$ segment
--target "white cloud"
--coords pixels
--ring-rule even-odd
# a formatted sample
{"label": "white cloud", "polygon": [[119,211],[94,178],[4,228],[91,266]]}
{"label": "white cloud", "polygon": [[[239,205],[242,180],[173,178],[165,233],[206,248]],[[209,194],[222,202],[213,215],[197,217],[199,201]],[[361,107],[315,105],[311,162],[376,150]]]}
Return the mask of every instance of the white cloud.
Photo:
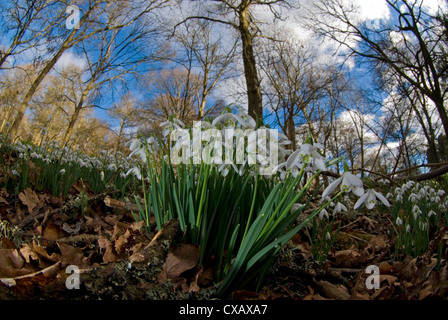
{"label": "white cloud", "polygon": [[440,10],[446,12],[448,9],[448,2],[443,0],[423,0],[423,6],[427,11],[429,14],[434,15]]}
{"label": "white cloud", "polygon": [[348,4],[352,4],[360,8],[357,14],[359,19],[363,21],[370,20],[381,19],[388,20],[390,17],[390,12],[389,7],[385,0],[376,0],[372,1],[372,0],[368,1],[364,0],[344,0]]}
{"label": "white cloud", "polygon": [[82,57],[75,55],[72,51],[68,50],[70,51],[65,51],[59,59],[55,66],[55,69],[59,70],[65,68],[70,65],[75,65],[81,68],[81,69],[85,69],[87,67],[87,63],[85,59]]}

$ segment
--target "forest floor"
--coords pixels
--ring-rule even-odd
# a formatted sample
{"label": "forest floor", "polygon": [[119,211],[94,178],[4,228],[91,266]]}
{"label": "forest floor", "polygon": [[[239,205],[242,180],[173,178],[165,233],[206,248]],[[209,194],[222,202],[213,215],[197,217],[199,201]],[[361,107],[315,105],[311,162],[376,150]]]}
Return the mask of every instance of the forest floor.
{"label": "forest floor", "polygon": [[[87,204],[81,212],[71,199],[82,191],[75,183],[68,198],[56,197],[46,192],[37,192],[28,188],[16,196],[0,190],[1,241],[0,258],[0,299],[162,299],[191,299],[195,300],[216,299],[215,291],[217,286],[212,280],[212,270],[198,265],[198,246],[183,244],[177,221],[171,221],[157,233],[153,224],[148,233],[143,222],[136,222],[131,213],[132,205],[114,199],[114,193],[93,194],[88,192]],[[316,263],[313,259],[310,243],[304,230],[295,236],[278,255],[261,289],[256,292],[253,288],[244,288],[233,292],[230,298],[237,300],[318,300],[329,299],[344,300],[361,299],[365,300],[406,299],[448,299],[448,271],[446,262],[448,251],[448,229],[444,226],[437,231],[429,246],[427,254],[417,258],[409,257],[396,258],[393,252],[394,237],[390,235],[390,213],[374,210],[367,214],[346,215],[340,219],[341,227],[333,246],[324,262]],[[366,267],[376,265],[380,274],[379,288],[368,289],[366,283],[372,282]],[[73,271],[66,267],[75,265],[79,268],[79,290]]]}

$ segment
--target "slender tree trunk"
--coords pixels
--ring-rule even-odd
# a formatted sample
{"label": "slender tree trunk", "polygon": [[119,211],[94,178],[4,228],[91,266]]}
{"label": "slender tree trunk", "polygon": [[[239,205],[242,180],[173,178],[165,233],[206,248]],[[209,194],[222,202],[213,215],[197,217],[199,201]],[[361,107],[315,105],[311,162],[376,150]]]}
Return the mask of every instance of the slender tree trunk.
{"label": "slender tree trunk", "polygon": [[71,136],[75,125],[79,117],[80,113],[83,108],[86,98],[91,89],[90,87],[91,87],[92,82],[90,82],[88,88],[83,92],[79,102],[76,104],[74,112],[71,117],[70,121],[65,133],[63,140],[63,146],[67,143]]}
{"label": "slender tree trunk", "polygon": [[239,13],[239,21],[240,19],[239,29],[241,36],[244,71],[246,82],[248,101],[248,113],[253,117],[263,120],[262,96],[260,86],[257,70],[256,62],[253,45],[253,36],[250,30],[250,23],[248,17],[248,12],[249,6]]}
{"label": "slender tree trunk", "polygon": [[2,133],[7,122],[8,122],[10,115],[11,117],[12,109],[13,109],[11,105],[10,105],[2,122],[2,124],[0,128],[0,133]]}
{"label": "slender tree trunk", "polygon": [[286,121],[287,135],[288,139],[292,142],[290,146],[292,150],[295,150],[297,147],[296,135],[295,128],[294,117],[291,111],[288,114],[288,117]]}
{"label": "slender tree trunk", "polygon": [[38,88],[41,83],[47,75],[55,65],[64,52],[71,46],[67,45],[72,41],[76,33],[75,28],[69,35],[62,45],[58,51],[53,57],[45,66],[31,85],[27,93],[21,103],[18,109],[18,112],[12,125],[9,131],[10,136],[14,140],[18,135],[18,131],[21,123],[23,119],[29,104],[31,100]]}
{"label": "slender tree trunk", "polygon": [[114,153],[116,153],[118,151],[121,144],[122,136],[124,130],[125,122],[126,121],[121,121],[120,126],[119,134],[118,135],[117,141],[114,147]]}

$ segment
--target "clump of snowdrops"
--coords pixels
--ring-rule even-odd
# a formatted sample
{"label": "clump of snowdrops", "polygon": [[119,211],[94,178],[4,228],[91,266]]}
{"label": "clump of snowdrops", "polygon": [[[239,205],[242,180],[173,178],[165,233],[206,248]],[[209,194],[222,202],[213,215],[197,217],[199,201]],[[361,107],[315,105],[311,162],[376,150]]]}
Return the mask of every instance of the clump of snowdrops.
{"label": "clump of snowdrops", "polygon": [[448,199],[446,196],[446,191],[442,189],[437,190],[428,183],[421,183],[413,181],[409,181],[396,188],[386,196],[393,199],[394,203],[391,208],[394,230],[397,237],[395,248],[395,256],[406,255],[419,256],[427,252],[432,233],[436,232],[444,219],[447,226],[448,224]]}
{"label": "clump of snowdrops", "polygon": [[[259,124],[246,113],[240,111],[237,115],[227,111],[212,121],[197,122],[188,129],[181,121],[173,118],[161,124],[163,128],[163,137],[160,141],[154,137],[134,139],[130,147],[132,154],[140,157],[143,164],[128,171],[143,179],[144,203],[137,202],[141,207],[138,218],[146,221],[149,228],[150,213],[154,214],[158,229],[171,219],[178,219],[186,242],[198,244],[200,248],[200,266],[214,268],[214,281],[220,283],[217,294],[224,297],[237,288],[250,284],[260,287],[277,252],[300,230],[342,195],[350,193],[359,198],[354,206],[359,207],[364,204],[368,208],[372,208],[378,199],[388,206],[388,201],[378,192],[371,190],[365,191],[362,179],[347,170],[324,190],[322,196],[318,195],[321,188],[320,173],[341,162],[342,158],[326,160],[321,153],[322,146],[309,138],[293,152],[285,147],[291,142],[282,134]],[[297,218],[309,205],[311,201],[321,204],[301,223],[297,224]],[[267,130],[270,144],[259,144],[258,137],[264,137]],[[143,168],[148,171],[148,176],[142,177]],[[315,181],[319,187],[313,187]]]}
{"label": "clump of snowdrops", "polygon": [[88,182],[89,188],[96,193],[102,192],[109,188],[116,190],[127,191],[137,189],[131,184],[135,184],[135,178],[125,174],[136,165],[135,160],[131,159],[120,153],[112,154],[102,151],[95,157],[77,152],[67,147],[59,147],[56,141],[44,142],[40,145],[20,142],[10,143],[0,134],[0,153],[6,156],[0,158],[0,163],[4,169],[1,184],[9,192],[17,194],[29,187],[37,191],[47,191],[56,196],[67,196],[72,185],[77,181]]}

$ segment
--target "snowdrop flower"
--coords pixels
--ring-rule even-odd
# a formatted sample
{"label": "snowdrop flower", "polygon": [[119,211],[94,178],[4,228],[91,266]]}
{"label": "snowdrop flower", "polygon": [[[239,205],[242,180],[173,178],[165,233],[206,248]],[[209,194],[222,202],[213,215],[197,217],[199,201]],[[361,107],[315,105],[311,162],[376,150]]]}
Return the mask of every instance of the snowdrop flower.
{"label": "snowdrop flower", "polygon": [[396,225],[400,226],[403,225],[403,222],[401,218],[399,217],[397,217],[396,221]]}
{"label": "snowdrop flower", "polygon": [[366,208],[370,210],[371,209],[375,206],[377,202],[377,198],[385,205],[389,208],[390,205],[387,199],[380,193],[372,189],[369,189],[356,203],[354,207],[355,210],[360,207],[364,202],[366,207]]}
{"label": "snowdrop flower", "polygon": [[327,240],[331,240],[331,236],[329,232],[326,233],[326,238]]}
{"label": "snowdrop flower", "polygon": [[419,224],[419,228],[423,231],[429,230],[428,229],[428,224],[424,222],[420,221]]}
{"label": "snowdrop flower", "polygon": [[234,163],[224,163],[218,168],[218,172],[220,172],[224,178],[230,171],[230,167],[233,167],[236,172],[238,172],[238,170]]}
{"label": "snowdrop flower", "polygon": [[63,175],[65,174],[66,170],[64,168],[60,170],[60,174]]}
{"label": "snowdrop flower", "polygon": [[317,143],[313,144],[308,144],[306,143],[301,145],[299,149],[292,153],[289,157],[286,164],[286,168],[290,169],[294,167],[300,167],[305,163],[309,165],[308,171],[314,171],[319,170],[323,171],[327,169],[323,158],[317,150],[323,148],[323,146]]}
{"label": "snowdrop flower", "polygon": [[343,203],[338,202],[335,206],[333,211],[333,215],[337,213],[346,212],[348,211],[345,205],[341,204]]}
{"label": "snowdrop flower", "polygon": [[341,177],[332,182],[324,191],[322,195],[322,199],[324,199],[332,193],[336,189],[339,184],[341,184],[341,190],[345,192],[352,192],[356,195],[360,197],[364,194],[363,182],[360,178],[353,174],[349,172],[344,172]]}
{"label": "snowdrop flower", "polygon": [[240,114],[239,115],[235,115],[235,117],[240,123],[245,128],[255,129],[256,127],[256,123],[254,119],[248,114],[244,112],[240,112]]}
{"label": "snowdrop flower", "polygon": [[415,202],[420,199],[420,196],[414,193],[411,193],[408,199],[409,201],[414,202]]}
{"label": "snowdrop flower", "polygon": [[329,215],[326,209],[322,209],[319,214],[319,218],[322,219],[325,217],[325,218],[329,219]]}
{"label": "snowdrop flower", "polygon": [[139,168],[136,167],[131,169],[126,173],[126,177],[127,176],[131,174],[134,174],[140,181],[142,178],[141,173]]}
{"label": "snowdrop flower", "polygon": [[412,212],[414,216],[414,219],[417,219],[417,216],[421,214],[422,212],[418,206],[416,205],[414,205],[412,209]]}
{"label": "snowdrop flower", "polygon": [[409,224],[407,224],[406,227],[406,232],[409,233],[411,232],[411,229]]}
{"label": "snowdrop flower", "polygon": [[428,214],[428,217],[430,217],[434,215],[435,217],[436,213],[432,210],[430,210]]}
{"label": "snowdrop flower", "polygon": [[235,127],[236,123],[235,122],[239,120],[237,120],[235,115],[231,113],[224,113],[217,117],[213,120],[212,125],[215,126],[219,124],[223,124],[226,127]]}
{"label": "snowdrop flower", "polygon": [[160,126],[161,127],[163,128],[162,133],[162,134],[164,137],[168,136],[171,132],[172,131],[176,129],[183,129],[185,125],[184,124],[181,120],[174,118],[173,117],[172,121],[168,120],[161,123]]}
{"label": "snowdrop flower", "polygon": [[437,195],[441,197],[445,195],[445,191],[440,189],[439,191],[438,189]]}
{"label": "snowdrop flower", "polygon": [[386,198],[388,199],[392,197],[393,196],[392,193],[388,192],[390,193],[387,193]]}

